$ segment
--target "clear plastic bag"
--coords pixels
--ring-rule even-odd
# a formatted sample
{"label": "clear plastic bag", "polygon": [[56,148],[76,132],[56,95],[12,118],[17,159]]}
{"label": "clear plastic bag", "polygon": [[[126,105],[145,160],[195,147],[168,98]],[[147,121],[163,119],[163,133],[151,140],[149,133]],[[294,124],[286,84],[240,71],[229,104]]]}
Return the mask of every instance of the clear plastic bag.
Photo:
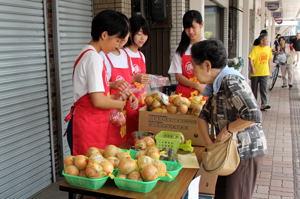
{"label": "clear plastic bag", "polygon": [[158,75],[150,75],[150,84],[149,82],[150,88],[157,88],[166,86],[170,86],[171,85],[170,82],[169,78],[167,77],[162,76]]}
{"label": "clear plastic bag", "polygon": [[125,124],[126,122],[126,118],[123,112],[116,111],[112,111],[110,114],[110,121],[113,125],[117,126],[121,126]]}

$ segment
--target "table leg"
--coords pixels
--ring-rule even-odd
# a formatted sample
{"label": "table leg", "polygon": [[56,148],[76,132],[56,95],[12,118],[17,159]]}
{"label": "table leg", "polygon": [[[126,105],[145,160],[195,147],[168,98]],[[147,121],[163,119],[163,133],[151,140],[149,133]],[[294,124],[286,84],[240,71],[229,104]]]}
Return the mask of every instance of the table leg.
{"label": "table leg", "polygon": [[69,191],[68,198],[70,199],[74,199],[75,197],[74,198],[75,194],[74,194],[70,192]]}

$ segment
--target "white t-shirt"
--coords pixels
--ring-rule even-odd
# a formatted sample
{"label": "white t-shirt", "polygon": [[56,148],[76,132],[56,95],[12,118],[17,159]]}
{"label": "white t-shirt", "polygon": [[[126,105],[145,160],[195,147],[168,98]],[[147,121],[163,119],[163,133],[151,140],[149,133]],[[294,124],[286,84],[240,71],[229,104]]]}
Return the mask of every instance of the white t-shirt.
{"label": "white t-shirt", "polygon": [[143,61],[145,62],[145,57],[143,53],[141,51],[139,54],[139,51],[135,52],[131,50],[127,47],[125,49],[128,54],[131,58],[140,58],[140,53],[141,53]]}
{"label": "white t-shirt", "polygon": [[[182,74],[182,58],[179,53],[175,53],[175,55],[173,57],[168,73],[170,74],[179,73],[177,74]],[[192,44],[190,44],[184,54],[187,55],[191,55],[191,50]]]}
{"label": "white t-shirt", "polygon": [[[120,50],[120,55],[116,55],[112,53],[109,53],[107,54],[110,59],[112,63],[115,68],[128,68],[128,61],[126,53],[122,50]],[[100,52],[100,54],[104,60],[107,72],[107,76],[108,80],[110,80],[112,75],[112,67],[109,61],[105,55],[104,52]],[[131,65],[132,67],[132,62]],[[130,61],[131,63],[131,60]],[[132,69],[133,71],[133,68]]]}
{"label": "white t-shirt", "polygon": [[105,90],[103,82],[102,74],[103,68],[103,59],[99,54],[94,47],[90,45],[85,45],[76,59],[79,57],[82,52],[88,49],[93,49],[92,51],[88,51],[82,56],[75,69],[73,79],[74,98],[76,102],[80,97],[81,97],[88,93],[99,92],[104,92]]}
{"label": "white t-shirt", "polygon": [[[135,52],[134,52],[128,48],[125,48],[126,52],[128,53],[129,57],[134,58],[141,58],[140,53],[139,53],[140,51]],[[136,73],[140,73],[140,69],[138,69],[140,68],[136,69],[132,64],[132,72]],[[141,52],[142,58],[144,62],[145,63],[146,63],[145,56],[142,52]],[[138,71],[136,71],[137,69]]]}

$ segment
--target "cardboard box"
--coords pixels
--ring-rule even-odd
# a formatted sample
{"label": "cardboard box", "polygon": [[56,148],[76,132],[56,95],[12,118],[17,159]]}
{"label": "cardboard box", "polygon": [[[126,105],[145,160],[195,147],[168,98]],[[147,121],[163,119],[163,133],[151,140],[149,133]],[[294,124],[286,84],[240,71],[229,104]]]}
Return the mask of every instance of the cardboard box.
{"label": "cardboard box", "polygon": [[201,176],[199,186],[199,193],[209,194],[214,195],[215,193],[215,188],[218,176],[216,175],[211,174],[207,172],[200,166],[199,173]]}
{"label": "cardboard box", "polygon": [[188,139],[192,140],[192,145],[199,146],[205,146],[205,144],[203,140],[199,131],[198,120],[197,116],[189,115],[174,114],[164,113],[158,113],[147,111],[146,111],[145,107],[144,107],[140,109],[139,114],[139,131],[146,132],[151,132],[155,134],[161,131],[172,131],[181,132],[183,133],[186,140]]}

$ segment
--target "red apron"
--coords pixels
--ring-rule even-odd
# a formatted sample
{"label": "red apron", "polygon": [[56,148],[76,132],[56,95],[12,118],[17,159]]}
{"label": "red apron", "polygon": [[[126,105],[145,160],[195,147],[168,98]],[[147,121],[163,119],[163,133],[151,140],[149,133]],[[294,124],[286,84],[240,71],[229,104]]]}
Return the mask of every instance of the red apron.
{"label": "red apron", "polygon": [[[195,78],[195,77],[193,73],[193,67],[191,61],[191,55],[185,55],[185,53],[182,57],[182,75],[189,79]],[[176,94],[180,94],[181,93],[183,97],[185,97],[189,98],[191,96],[191,92],[194,92],[195,90],[195,89],[187,87],[186,86],[179,83],[176,89]]]}
{"label": "red apron", "polygon": [[[73,134],[72,139],[72,145],[73,155],[85,155],[89,147],[93,147],[104,148],[107,144],[107,135],[109,131],[109,123],[110,109],[101,109],[94,107],[90,99],[90,95],[86,94],[77,100],[74,104],[69,114],[65,119],[65,122],[73,117],[73,123],[72,130]],[[105,91],[104,94],[109,96],[109,86],[106,75],[106,67],[103,61],[103,66],[102,77]],[[93,49],[88,49],[81,54],[77,59],[74,65],[73,75],[77,65],[79,61],[85,53]]]}
{"label": "red apron", "polygon": [[[111,66],[111,75],[110,82],[121,80],[128,81],[126,82],[131,83],[132,81],[132,74],[130,61],[128,58],[128,68],[116,68],[113,64],[111,60],[107,54],[105,54]],[[121,128],[122,127],[111,124],[109,126],[109,132],[108,143],[111,144],[118,145],[116,146],[123,144],[127,142],[127,136],[128,138],[127,131],[126,132],[126,136],[122,138],[120,132]],[[111,93],[114,94],[116,94],[120,92],[118,89],[111,89]],[[128,120],[127,115],[127,108],[126,111],[126,120]],[[127,130],[127,125],[126,128]]]}
{"label": "red apron", "polygon": [[[146,105],[142,102],[142,95],[143,95],[145,91],[143,88],[142,91],[134,93],[139,100],[139,104],[138,109],[134,110],[130,109],[131,110],[127,110],[126,114],[128,119],[126,121],[126,131],[128,136],[131,136],[133,132],[138,131],[138,127],[139,119],[138,121],[139,115],[139,108],[140,108]],[[135,75],[141,73],[146,73],[146,65],[143,59],[142,55],[140,51],[138,51],[140,56],[141,57],[130,57],[127,51],[124,48],[125,53],[127,54],[128,58],[130,58],[132,63],[135,70],[135,71],[132,72],[132,75]],[[133,144],[133,139],[130,139],[132,142]]]}

